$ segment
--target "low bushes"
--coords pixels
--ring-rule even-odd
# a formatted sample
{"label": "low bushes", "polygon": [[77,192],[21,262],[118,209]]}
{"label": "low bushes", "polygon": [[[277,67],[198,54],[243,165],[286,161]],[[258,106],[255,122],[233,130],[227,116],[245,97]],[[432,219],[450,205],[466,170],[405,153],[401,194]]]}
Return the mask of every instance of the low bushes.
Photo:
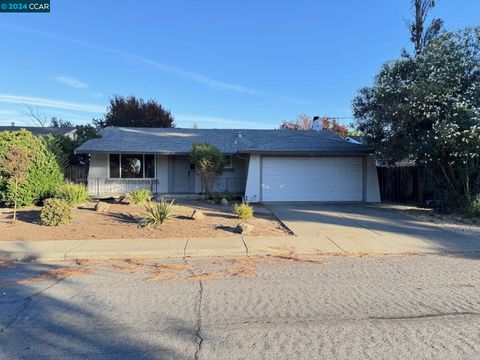
{"label": "low bushes", "polygon": [[137,190],[131,191],[129,194],[129,199],[131,204],[145,204],[149,202],[152,198],[152,195],[149,189],[139,189]]}
{"label": "low bushes", "polygon": [[253,216],[253,208],[251,205],[244,203],[240,204],[235,205],[233,210],[234,214],[238,216],[241,219],[248,220],[246,219],[251,219]]}
{"label": "low bushes", "polygon": [[72,219],[72,209],[70,205],[65,201],[60,199],[55,199],[51,198],[44,201],[44,206],[40,213],[40,217],[42,224],[49,226],[58,226],[64,224],[70,223]]}
{"label": "low bushes", "polygon": [[87,190],[85,186],[81,184],[75,184],[71,182],[67,182],[60,186],[57,192],[55,197],[58,199],[64,200],[68,205],[73,206],[77,206],[83,204],[88,198],[88,194]]}
{"label": "low bushes", "polygon": [[143,227],[160,225],[169,220],[174,216],[173,210],[173,206],[174,200],[167,202],[163,197],[157,202],[150,202],[145,205],[146,210],[144,215],[146,216],[140,221],[140,226]]}

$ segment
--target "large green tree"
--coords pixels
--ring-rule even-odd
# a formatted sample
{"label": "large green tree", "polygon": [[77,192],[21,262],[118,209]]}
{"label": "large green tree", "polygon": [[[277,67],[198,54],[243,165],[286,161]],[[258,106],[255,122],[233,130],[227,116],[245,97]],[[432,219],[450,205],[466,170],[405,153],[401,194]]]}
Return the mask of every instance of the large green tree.
{"label": "large green tree", "polygon": [[167,128],[174,127],[174,119],[172,114],[156,101],[151,99],[145,102],[143,99],[133,96],[125,97],[115,95],[110,101],[108,109],[103,119],[95,119],[94,124],[99,128],[103,128],[108,126],[127,127],[158,127]]}
{"label": "large green tree", "polygon": [[56,157],[45,138],[37,136],[33,136],[29,131],[23,130],[11,132],[7,131],[0,132],[0,158],[3,164],[10,158],[9,151],[13,148],[26,152],[35,154],[29,164],[25,182],[15,184],[11,179],[11,171],[6,167],[0,165],[0,202],[8,206],[15,204],[19,206],[30,205],[38,203],[54,194],[59,186],[63,183],[63,173]]}
{"label": "large green tree", "polygon": [[433,42],[414,58],[404,58],[383,65],[372,86],[361,89],[358,96],[352,101],[357,128],[365,135],[369,143],[375,146],[378,158],[387,162],[391,162],[408,158],[419,164],[423,164],[435,172],[438,184],[437,193],[446,205],[453,208],[468,207],[475,202],[480,191],[480,37],[480,28],[471,28],[463,31],[446,33]]}

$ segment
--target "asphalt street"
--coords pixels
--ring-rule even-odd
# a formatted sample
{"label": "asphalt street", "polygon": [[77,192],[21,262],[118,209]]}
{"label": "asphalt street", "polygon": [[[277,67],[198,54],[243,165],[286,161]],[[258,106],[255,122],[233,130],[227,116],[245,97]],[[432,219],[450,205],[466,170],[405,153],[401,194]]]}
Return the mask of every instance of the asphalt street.
{"label": "asphalt street", "polygon": [[0,359],[58,359],[312,359],[471,359],[480,357],[480,258],[466,255],[420,256],[412,254],[408,256],[321,256],[301,257],[293,255],[228,259],[220,258],[203,259],[82,261],[61,263],[2,263],[0,271]]}

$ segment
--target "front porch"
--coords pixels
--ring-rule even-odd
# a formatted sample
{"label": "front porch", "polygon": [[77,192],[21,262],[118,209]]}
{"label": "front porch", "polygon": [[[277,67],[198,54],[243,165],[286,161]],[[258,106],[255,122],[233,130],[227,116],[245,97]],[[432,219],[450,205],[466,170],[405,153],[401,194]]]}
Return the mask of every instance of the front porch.
{"label": "front porch", "polygon": [[[90,165],[87,183],[88,194],[92,197],[99,198],[116,197],[131,191],[145,188],[150,190],[153,194],[179,198],[181,196],[189,199],[201,197],[204,189],[200,177],[195,171],[195,167],[191,163],[188,155],[133,154],[105,154],[97,153],[91,155]],[[248,160],[232,156],[223,172],[217,179],[214,186],[214,191],[222,193],[232,193],[244,196],[245,191]]]}

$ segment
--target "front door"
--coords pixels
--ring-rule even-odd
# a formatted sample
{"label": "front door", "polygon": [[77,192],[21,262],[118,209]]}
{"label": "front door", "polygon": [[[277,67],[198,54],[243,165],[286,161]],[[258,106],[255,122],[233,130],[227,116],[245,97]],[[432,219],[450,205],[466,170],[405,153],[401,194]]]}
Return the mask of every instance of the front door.
{"label": "front door", "polygon": [[195,190],[195,175],[194,171],[191,167],[191,163],[189,157],[172,156],[172,192],[177,193],[193,193]]}

